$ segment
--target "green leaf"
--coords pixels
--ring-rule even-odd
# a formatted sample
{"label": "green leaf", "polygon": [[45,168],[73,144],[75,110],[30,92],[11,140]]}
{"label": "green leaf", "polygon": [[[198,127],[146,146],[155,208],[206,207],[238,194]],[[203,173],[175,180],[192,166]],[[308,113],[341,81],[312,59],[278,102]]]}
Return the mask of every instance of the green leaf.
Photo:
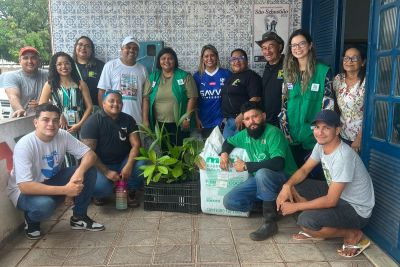
{"label": "green leaf", "polygon": [[161,173],[166,175],[167,173],[168,175],[168,168],[164,166],[157,166],[158,171]]}
{"label": "green leaf", "polygon": [[159,173],[155,175],[153,179],[154,182],[159,182],[160,178],[162,174],[160,173]]}
{"label": "green leaf", "polygon": [[144,171],[144,177],[150,177],[150,180],[152,176],[156,166],[154,165],[150,165],[145,167],[147,168]]}
{"label": "green leaf", "polygon": [[150,159],[148,157],[140,156],[139,157],[135,157],[135,160],[145,160],[146,161]]}
{"label": "green leaf", "polygon": [[160,158],[158,159],[160,160],[158,160],[160,164],[168,166],[175,164],[178,160],[174,158],[169,157],[171,156],[165,155],[167,156],[164,156]]}
{"label": "green leaf", "polygon": [[156,152],[154,150],[150,150],[148,153],[149,155],[149,159],[154,163],[156,163],[157,157]]}
{"label": "green leaf", "polygon": [[175,178],[177,178],[183,175],[183,173],[182,164],[177,164],[172,170],[172,176]]}

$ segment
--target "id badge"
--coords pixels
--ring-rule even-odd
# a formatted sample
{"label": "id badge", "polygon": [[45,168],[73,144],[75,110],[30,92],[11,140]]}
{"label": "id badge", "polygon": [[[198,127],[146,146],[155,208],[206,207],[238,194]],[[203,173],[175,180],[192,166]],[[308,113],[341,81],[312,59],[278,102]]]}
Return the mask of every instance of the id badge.
{"label": "id badge", "polygon": [[68,125],[69,126],[71,126],[75,124],[76,122],[76,111],[72,110],[67,110],[66,113],[66,117]]}
{"label": "id badge", "polygon": [[319,87],[320,85],[316,83],[312,83],[311,87],[311,91],[318,92],[319,91]]}

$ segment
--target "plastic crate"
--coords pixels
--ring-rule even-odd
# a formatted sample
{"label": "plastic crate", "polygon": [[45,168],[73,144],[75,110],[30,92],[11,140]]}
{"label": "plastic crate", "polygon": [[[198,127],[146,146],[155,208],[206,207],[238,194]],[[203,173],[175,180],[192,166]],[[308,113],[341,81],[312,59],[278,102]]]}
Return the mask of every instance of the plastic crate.
{"label": "plastic crate", "polygon": [[198,179],[193,181],[185,181],[181,183],[165,184],[167,183],[150,183],[149,185],[145,185],[144,190],[144,210],[178,212],[197,214],[201,211],[200,190],[200,182]]}

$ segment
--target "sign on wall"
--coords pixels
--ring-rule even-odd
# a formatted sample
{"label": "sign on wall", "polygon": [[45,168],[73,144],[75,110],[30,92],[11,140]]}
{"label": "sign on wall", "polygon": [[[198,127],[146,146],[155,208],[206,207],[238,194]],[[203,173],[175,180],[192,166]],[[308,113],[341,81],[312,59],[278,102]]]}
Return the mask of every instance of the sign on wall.
{"label": "sign on wall", "polygon": [[253,50],[254,62],[265,62],[265,58],[263,57],[261,49],[255,42],[262,39],[262,35],[267,32],[271,31],[275,32],[284,40],[286,46],[289,35],[290,19],[290,4],[254,4],[254,17],[254,28],[253,26],[254,32],[254,40]]}

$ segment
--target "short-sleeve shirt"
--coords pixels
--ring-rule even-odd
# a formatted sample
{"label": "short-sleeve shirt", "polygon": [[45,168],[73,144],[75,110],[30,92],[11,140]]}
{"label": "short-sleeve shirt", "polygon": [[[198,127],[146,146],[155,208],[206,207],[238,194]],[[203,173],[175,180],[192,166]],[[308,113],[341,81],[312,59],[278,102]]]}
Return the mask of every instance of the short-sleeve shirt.
{"label": "short-sleeve shirt", "polygon": [[132,116],[136,122],[141,123],[142,121],[142,103],[143,87],[145,82],[148,77],[147,69],[142,64],[138,63],[132,66],[128,66],[122,63],[122,62],[119,58],[107,62],[104,67],[98,84],[99,89],[107,90],[111,89],[120,91],[123,97],[123,107],[122,111]]}
{"label": "short-sleeve shirt", "polygon": [[49,179],[53,179],[60,170],[64,160],[66,152],[70,153],[78,159],[82,158],[90,149],[70,134],[64,130],[60,129],[53,139],[49,142],[44,142],[38,138],[34,132],[28,134],[20,139],[14,148],[13,159],[13,168],[10,179],[8,183],[8,196],[16,207],[20,192],[18,184],[24,182],[37,182],[41,183]]}
{"label": "short-sleeve shirt", "polygon": [[235,118],[240,112],[240,108],[242,104],[248,101],[253,97],[261,97],[262,93],[262,80],[260,76],[252,70],[248,69],[240,73],[233,73],[222,88],[222,93],[221,91],[222,99],[222,113],[225,118]]}
{"label": "short-sleeve shirt", "polygon": [[112,164],[119,164],[129,155],[131,148],[131,144],[129,139],[129,135],[138,129],[135,121],[132,116],[122,112],[120,113],[118,118],[114,120],[110,117],[102,110],[102,111],[91,115],[83,125],[81,129],[80,135],[82,139],[96,139],[97,143],[95,152],[103,163],[107,165]]}
{"label": "short-sleeve shirt", "polygon": [[364,106],[365,84],[365,79],[361,84],[358,82],[351,87],[347,87],[345,75],[342,73],[337,75],[334,79],[333,84],[333,88],[335,92],[337,98],[337,102],[341,113],[340,119],[342,124],[341,135],[344,139],[351,141],[355,140],[362,127]]}
{"label": "short-sleeve shirt", "polygon": [[89,89],[90,95],[93,105],[99,105],[98,100],[98,90],[97,86],[104,66],[104,62],[100,60],[96,59],[95,60],[95,65],[81,64],[80,65],[77,61],[76,63],[79,69],[79,70],[81,77],[86,83]]}
{"label": "short-sleeve shirt", "polygon": [[333,182],[342,183],[346,183],[345,187],[340,197],[351,205],[361,217],[368,218],[370,217],[375,203],[373,186],[371,178],[363,163],[357,153],[342,141],[338,148],[330,154],[324,154],[322,145],[316,144],[312,152],[311,157],[314,160],[321,163],[328,185],[329,185]]}
{"label": "short-sleeve shirt", "polygon": [[38,69],[37,73],[33,74],[26,74],[22,69],[17,71],[7,72],[3,74],[2,84],[0,84],[0,88],[8,89],[11,88],[15,88],[20,94],[20,102],[22,107],[26,107],[29,101],[33,99],[38,100],[40,96],[42,89],[48,78],[48,70]]}
{"label": "short-sleeve shirt", "polygon": [[286,175],[291,175],[298,169],[292,155],[288,142],[279,128],[269,124],[267,124],[263,134],[260,138],[256,139],[249,136],[246,129],[243,130],[233,136],[228,138],[227,142],[235,147],[241,148],[245,149],[252,163],[253,162],[260,162],[265,160],[269,160],[275,157],[281,157],[285,159],[284,171]]}
{"label": "short-sleeve shirt", "polygon": [[[177,100],[172,91],[172,87],[173,77],[169,78],[166,78],[161,74],[157,94],[154,103],[155,117],[157,121],[170,123],[171,122],[175,122],[174,112],[175,108],[177,111],[178,104]],[[194,80],[192,75],[188,74],[184,80],[184,85],[186,93],[187,98],[193,98],[198,97],[197,88]],[[149,80],[147,80],[145,85],[144,94],[147,97],[151,92],[152,88]]]}
{"label": "short-sleeve shirt", "polygon": [[223,119],[221,108],[221,89],[224,85],[229,77],[231,76],[231,72],[229,70],[221,68],[217,68],[213,73],[209,73],[206,69],[204,73],[195,72],[194,79],[196,83],[199,94],[198,103],[198,114],[202,124],[203,128],[213,128],[218,125],[220,125]]}

